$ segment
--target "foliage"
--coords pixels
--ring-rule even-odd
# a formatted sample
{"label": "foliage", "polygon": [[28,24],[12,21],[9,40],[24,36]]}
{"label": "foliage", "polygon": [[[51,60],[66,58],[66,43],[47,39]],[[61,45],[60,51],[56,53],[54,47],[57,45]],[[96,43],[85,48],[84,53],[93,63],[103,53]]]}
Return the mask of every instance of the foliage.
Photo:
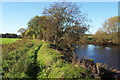
{"label": "foliage", "polygon": [[88,20],[85,15],[85,14],[82,13],[79,6],[77,4],[68,2],[63,2],[59,3],[55,3],[50,6],[49,7],[49,8],[44,9],[43,12],[43,16],[36,16],[31,19],[28,23],[28,28],[20,34],[24,34],[24,37],[27,38],[31,38],[35,39],[33,38],[44,40],[49,42],[53,42],[55,44],[63,47],[67,47],[71,49],[74,49],[76,45],[78,45],[79,44],[81,39],[84,35],[87,30],[89,29],[89,25],[87,24]]}
{"label": "foliage", "polygon": [[[39,44],[35,45],[28,51],[28,52],[24,54],[24,56],[17,60],[20,60],[18,61],[17,61],[10,71],[9,73],[9,77],[10,77],[17,78],[15,77],[20,78],[31,78],[35,79],[37,76],[38,70],[39,72],[39,67],[36,60],[37,56],[35,55],[37,55],[37,51],[38,51],[41,45]],[[17,74],[15,75],[13,77],[13,74]],[[22,68],[20,67],[23,66]]]}
{"label": "foliage", "polygon": [[87,71],[85,71],[87,70],[77,65],[70,64],[60,58],[64,55],[61,55],[61,53],[59,51],[49,48],[51,46],[47,43],[43,44],[38,52],[38,59],[37,57],[38,62],[40,65],[41,68],[42,66],[42,70],[40,73],[39,71],[38,78],[88,78],[86,77],[90,75],[88,74],[84,76],[83,75],[84,73],[85,75]]}
{"label": "foliage", "polygon": [[[2,65],[3,69],[3,78],[20,78],[27,77],[27,76],[24,72],[26,69],[28,64],[27,64],[29,59],[25,58],[28,56],[26,56],[28,51],[29,51],[29,50],[33,45],[34,44],[30,41],[31,42],[27,41],[29,42],[23,41],[20,43],[20,40],[18,45],[17,42],[15,45],[14,43],[12,44],[7,46],[8,47],[8,46],[11,47],[12,45],[12,48],[8,48],[8,50],[9,51],[4,51],[6,47],[6,46],[2,46],[3,50],[2,49],[3,56],[2,54],[3,61],[2,59],[3,63]],[[24,67],[21,67],[22,66]]]}
{"label": "foliage", "polygon": [[[52,22],[47,18],[49,17],[44,16],[38,17],[40,16],[36,16],[28,22],[28,28],[25,33],[25,36],[30,38],[34,38],[41,39],[45,40],[45,41],[49,39],[49,41],[52,37],[53,31],[52,33],[53,27],[54,27]],[[46,35],[49,34],[49,36]]]}
{"label": "foliage", "polygon": [[120,33],[119,32],[119,27],[118,27],[120,22],[119,22],[118,18],[120,17],[118,16],[114,16],[116,17],[112,17],[105,21],[102,28],[101,28],[96,32],[95,37],[97,42],[103,44],[107,43],[120,44],[118,43],[119,39],[118,37]]}
{"label": "foliage", "polygon": [[[63,53],[63,48],[61,48],[56,45],[49,42],[49,43],[44,41],[30,40],[21,40],[11,44],[3,44],[2,47],[3,48],[2,53],[3,53],[2,58],[2,76],[4,79],[9,78],[27,78],[31,79],[46,78],[69,78],[86,79],[92,79],[94,75],[93,74],[97,75],[96,72],[97,69],[99,68],[100,70],[103,69],[104,66],[100,67],[96,68],[96,65],[99,66],[100,66],[99,64],[94,65],[93,61],[85,59],[86,60],[77,61],[77,59],[73,60],[76,62],[69,62],[66,58],[70,59],[66,52],[65,52],[66,54]],[[87,67],[84,67],[85,66]],[[104,71],[103,72],[104,74]]]}
{"label": "foliage", "polygon": [[[66,36],[71,39],[72,42],[73,40],[73,35],[75,39],[78,39],[76,38],[80,39],[79,37],[84,34],[85,31],[87,30],[88,26],[86,23],[87,21],[86,17],[84,16],[80,10],[79,6],[74,3],[64,2],[61,3],[54,3],[53,5],[49,6],[49,8],[44,9],[43,14],[48,17],[50,17],[50,20],[54,22],[55,25],[54,40],[53,42],[56,44],[57,44],[63,41],[68,40],[67,38],[66,40]],[[74,39],[74,43],[76,43],[76,42]],[[77,35],[77,38],[76,37]]]}
{"label": "foliage", "polygon": [[[20,40],[20,41],[10,44],[6,44],[2,45],[3,51],[2,49],[3,56],[2,54],[3,59],[2,60],[3,62],[2,67],[3,69],[2,74],[3,78],[28,78],[32,79],[41,78],[85,78],[89,76],[90,75],[85,73],[87,73],[87,69],[83,68],[78,65],[75,65],[67,62],[63,59],[62,58],[64,55],[59,51],[52,48],[51,47],[52,44],[47,42],[43,41],[34,42],[29,40]],[[6,47],[7,49],[7,51],[6,52]],[[12,47],[10,48],[7,47]]]}
{"label": "foliage", "polygon": [[25,28],[21,28],[17,31],[20,33],[21,33],[21,37],[24,37],[26,29]]}
{"label": "foliage", "polygon": [[3,34],[0,34],[0,38],[22,38],[18,35],[13,33],[7,33]]}

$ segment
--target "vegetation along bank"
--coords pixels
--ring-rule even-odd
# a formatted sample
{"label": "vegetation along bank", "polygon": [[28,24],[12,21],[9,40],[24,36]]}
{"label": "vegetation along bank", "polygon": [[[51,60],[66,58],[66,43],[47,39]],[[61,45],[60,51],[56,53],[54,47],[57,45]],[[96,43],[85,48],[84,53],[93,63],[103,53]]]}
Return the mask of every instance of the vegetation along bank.
{"label": "vegetation along bank", "polygon": [[[93,79],[109,80],[113,80],[120,79],[120,75],[118,70],[107,70],[105,66],[98,63],[96,65],[93,60],[87,59],[78,59],[76,56],[75,52],[76,46],[81,45],[81,43],[87,43],[86,33],[89,29],[89,23],[88,25],[89,19],[82,12],[79,8],[81,8],[79,6],[74,3],[69,3],[62,2],[60,3],[55,3],[44,9],[43,12],[42,16],[35,16],[28,22],[26,30],[25,28],[21,28],[17,31],[21,33],[22,40],[19,40],[10,44],[2,44],[2,59],[3,63],[2,66],[3,70],[2,72],[2,76],[4,79],[9,78],[28,78],[32,79],[49,78],[58,78],[62,79],[66,78]],[[102,42],[108,41],[108,39],[114,43],[117,41],[114,41],[119,39],[115,37],[115,40],[113,41],[111,40],[111,36],[104,38],[100,38],[101,36],[95,38],[96,42],[98,40],[99,44],[102,40]],[[113,34],[113,37],[116,33],[117,32],[113,31],[111,32],[116,32],[114,33],[109,32],[105,32],[106,37],[107,36]],[[108,31],[108,26],[104,28]],[[107,25],[107,23],[104,24]],[[105,31],[101,32],[102,33]]]}
{"label": "vegetation along bank", "polygon": [[49,78],[69,78],[88,79],[94,79],[98,78],[102,80],[103,80],[110,79],[108,78],[115,80],[113,79],[119,78],[119,71],[115,70],[107,70],[105,66],[98,63],[96,64],[92,61],[94,60],[87,59],[83,59],[81,60],[77,58],[73,55],[68,55],[70,54],[69,51],[65,50],[65,49],[58,46],[52,43],[43,41],[35,40],[37,41],[24,40],[20,40],[14,43],[2,45],[2,53],[5,53],[1,56],[3,57],[3,62],[2,66],[3,70],[2,72],[2,76],[4,79],[9,78],[28,78],[32,79]]}

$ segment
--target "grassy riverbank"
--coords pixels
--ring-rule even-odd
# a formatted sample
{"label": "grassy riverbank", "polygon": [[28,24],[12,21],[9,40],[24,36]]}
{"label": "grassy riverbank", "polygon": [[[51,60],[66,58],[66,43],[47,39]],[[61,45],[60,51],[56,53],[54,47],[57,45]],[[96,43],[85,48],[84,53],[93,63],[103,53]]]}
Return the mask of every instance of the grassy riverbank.
{"label": "grassy riverbank", "polygon": [[[3,70],[2,73],[2,77],[6,79],[7,78],[28,78],[32,79],[47,78],[74,78],[87,79],[91,79],[100,78],[103,80],[108,79],[110,77],[114,79],[114,75],[115,77],[117,73],[104,69],[104,65],[102,68],[102,65],[98,64],[95,64],[93,60],[87,59],[80,60],[76,58],[70,58],[72,53],[71,54],[67,54],[68,52],[54,44],[48,42],[36,40],[20,40],[10,44],[2,44],[2,54],[3,52],[2,59],[2,66]],[[107,75],[107,78],[106,77]]]}
{"label": "grassy riverbank", "polygon": [[49,43],[44,43],[41,47],[39,51],[38,52],[37,57],[38,55],[37,59],[40,66],[41,65],[43,68],[44,69],[40,72],[39,73],[38,78],[47,78],[45,77],[50,78],[87,78],[89,75],[90,74],[83,76],[83,74],[87,74],[87,69],[84,68],[77,65],[71,64],[61,59],[61,58],[63,55],[57,50],[55,50],[50,48],[49,49],[50,45]]}
{"label": "grassy riverbank", "polygon": [[[52,48],[51,47],[51,43],[46,42],[42,41],[39,41],[35,43],[32,41],[27,41],[23,40],[15,43],[2,45],[3,49],[3,78],[90,78],[90,75],[88,74],[88,70],[76,64],[69,63],[66,61],[61,58],[65,55],[60,54],[62,53],[61,52]],[[11,48],[8,48],[9,47]]]}

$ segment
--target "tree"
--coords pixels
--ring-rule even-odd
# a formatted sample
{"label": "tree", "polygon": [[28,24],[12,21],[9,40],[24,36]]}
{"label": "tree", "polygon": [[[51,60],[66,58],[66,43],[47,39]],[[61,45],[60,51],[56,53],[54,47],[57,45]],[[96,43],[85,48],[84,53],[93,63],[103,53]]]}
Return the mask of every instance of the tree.
{"label": "tree", "polygon": [[119,38],[118,37],[120,33],[119,32],[120,28],[119,27],[120,21],[118,20],[119,16],[115,16],[110,18],[104,22],[103,27],[96,32],[96,38],[104,42],[104,41],[108,42],[112,42],[113,43],[118,44]]}
{"label": "tree", "polygon": [[101,44],[106,43],[109,41],[108,38],[107,33],[105,31],[104,32],[102,28],[99,28],[97,32],[95,34],[96,42]]}
{"label": "tree", "polygon": [[38,24],[40,23],[38,23],[39,19],[39,16],[35,16],[35,17],[31,19],[28,23],[28,28],[30,32],[31,30],[34,34],[32,35],[35,35],[35,38],[39,38],[40,34],[39,36],[40,32],[40,28]]}
{"label": "tree", "polygon": [[12,33],[6,33],[4,34],[0,34],[0,38],[20,38],[20,36],[16,34]]}
{"label": "tree", "polygon": [[[73,42],[75,46],[77,44],[76,41],[78,41],[79,41],[81,36],[84,35],[87,30],[88,30],[89,26],[87,23],[88,19],[83,15],[79,8],[80,7],[75,4],[76,3],[66,2],[58,2],[60,3],[55,3],[48,8],[44,9],[43,14],[44,16],[49,17],[50,20],[55,22],[51,22],[54,23],[55,26],[54,31],[54,35],[53,39],[55,44],[64,44],[62,43],[66,41],[64,40],[72,41],[72,44]],[[75,39],[74,41],[75,37],[77,37],[76,40],[75,42]],[[69,40],[67,39],[69,36]],[[69,45],[71,45],[70,43]]]}
{"label": "tree", "polygon": [[33,39],[36,38],[35,35],[34,31],[30,29],[28,29],[25,31],[25,35],[24,36],[29,39]]}
{"label": "tree", "polygon": [[[80,43],[80,39],[84,36],[85,32],[89,29],[89,25],[87,23],[88,20],[84,14],[83,15],[80,9],[79,10],[79,5],[78,7],[75,3],[65,2],[58,2],[60,3],[56,3],[52,4],[49,8],[44,9],[43,14],[43,16],[36,16],[31,19],[28,23],[28,27],[25,32],[25,35],[30,38],[31,38],[44,39],[42,40],[53,42],[55,44],[62,46],[72,48],[70,47],[74,47]],[[32,37],[34,35],[35,37]]]}
{"label": "tree", "polygon": [[[35,17],[31,19],[28,23],[28,31],[29,29],[28,33],[30,30],[32,34],[35,35],[35,38],[40,39],[44,39],[45,41],[51,38],[49,37],[50,35],[51,37],[53,32],[54,28],[53,30],[54,26],[53,27],[54,23],[53,25],[52,21],[49,20],[49,17],[44,16],[42,16],[38,17],[40,16],[35,16]],[[30,35],[29,33],[28,35]],[[48,37],[48,33],[49,35]]]}
{"label": "tree", "polygon": [[21,28],[17,31],[22,34],[21,35],[23,38],[24,36],[24,34],[26,30],[25,28]]}

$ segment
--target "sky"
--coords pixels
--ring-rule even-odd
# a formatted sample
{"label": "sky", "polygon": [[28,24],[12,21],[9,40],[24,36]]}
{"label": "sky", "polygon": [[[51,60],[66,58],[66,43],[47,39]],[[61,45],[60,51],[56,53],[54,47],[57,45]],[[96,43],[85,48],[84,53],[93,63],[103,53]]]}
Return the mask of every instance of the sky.
{"label": "sky", "polygon": [[[27,22],[32,18],[37,15],[40,16],[42,16],[43,7],[44,8],[50,7],[48,6],[54,2],[2,2],[2,20],[1,31],[0,33],[15,33],[20,34],[17,31],[18,29],[22,27],[23,28],[27,28]],[[75,2],[79,5],[81,5],[80,9],[81,9],[82,12],[87,14],[87,18],[91,19],[92,22],[90,24],[91,28],[90,26],[90,33],[94,34],[101,26],[102,28],[102,25],[105,21],[106,20],[111,17],[119,15],[118,14],[118,3],[116,2]]]}
{"label": "sky", "polygon": [[62,1],[69,2],[119,2],[119,0],[0,0],[3,2],[57,2],[61,1],[64,2]]}

